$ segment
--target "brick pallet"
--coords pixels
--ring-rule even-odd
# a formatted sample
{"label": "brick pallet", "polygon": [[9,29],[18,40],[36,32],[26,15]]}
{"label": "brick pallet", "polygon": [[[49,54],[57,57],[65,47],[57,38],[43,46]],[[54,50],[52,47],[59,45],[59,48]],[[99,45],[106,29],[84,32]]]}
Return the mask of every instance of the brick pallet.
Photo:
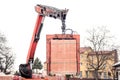
{"label": "brick pallet", "polygon": [[46,59],[47,67],[47,73],[48,75],[52,74],[50,75],[59,74],[57,75],[61,74],[63,75],[68,74],[72,74],[77,75],[75,74],[80,72],[80,56],[79,52],[80,46],[80,37],[79,35],[63,34],[56,34],[50,35],[50,34],[46,36],[46,46],[47,48],[46,53],[47,61]]}
{"label": "brick pallet", "polygon": [[12,76],[0,76],[0,80],[13,80]]}

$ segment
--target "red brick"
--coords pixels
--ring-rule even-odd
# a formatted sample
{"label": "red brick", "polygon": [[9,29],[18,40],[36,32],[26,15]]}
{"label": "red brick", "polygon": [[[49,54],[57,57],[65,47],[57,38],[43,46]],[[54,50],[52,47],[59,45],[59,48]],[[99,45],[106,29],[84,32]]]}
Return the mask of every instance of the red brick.
{"label": "red brick", "polygon": [[12,76],[0,76],[0,80],[13,80]]}
{"label": "red brick", "polygon": [[20,80],[42,80],[40,78],[38,79],[27,79],[23,78]]}

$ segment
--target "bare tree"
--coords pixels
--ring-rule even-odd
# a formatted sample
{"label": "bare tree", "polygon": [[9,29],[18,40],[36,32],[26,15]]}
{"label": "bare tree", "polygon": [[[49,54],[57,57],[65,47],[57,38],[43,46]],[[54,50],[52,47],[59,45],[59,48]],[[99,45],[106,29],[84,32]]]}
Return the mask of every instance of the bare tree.
{"label": "bare tree", "polygon": [[10,47],[7,46],[7,42],[6,37],[2,34],[0,32],[0,56],[1,58],[0,63],[1,67],[0,70],[6,74],[11,72],[9,71],[8,73],[7,70],[10,70],[13,66],[15,57],[14,56],[12,52]]}
{"label": "bare tree", "polygon": [[112,58],[112,54],[111,56],[107,56],[111,53],[116,53],[114,52],[115,50],[110,51],[106,51],[106,50],[110,50],[111,47],[110,46],[112,38],[108,33],[111,32],[105,28],[107,27],[102,26],[104,27],[98,27],[95,29],[94,27],[93,29],[88,31],[89,37],[86,39],[89,41],[90,45],[91,46],[93,50],[91,54],[90,52],[87,57],[89,69],[93,69],[94,73],[94,76],[96,80],[98,80],[99,76],[98,78],[98,72],[99,70],[103,70],[105,69],[105,65],[106,65],[108,59],[115,59],[113,58],[114,56]]}
{"label": "bare tree", "polygon": [[0,33],[0,70],[2,73],[3,69],[3,48],[6,42],[6,40],[5,36]]}

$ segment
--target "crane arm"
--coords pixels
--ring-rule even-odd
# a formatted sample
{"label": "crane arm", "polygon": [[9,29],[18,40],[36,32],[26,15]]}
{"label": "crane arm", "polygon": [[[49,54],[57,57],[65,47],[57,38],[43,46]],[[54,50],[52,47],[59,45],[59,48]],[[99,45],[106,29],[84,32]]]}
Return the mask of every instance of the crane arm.
{"label": "crane arm", "polygon": [[35,5],[35,10],[38,14],[37,20],[35,25],[31,41],[30,46],[28,52],[26,63],[27,64],[20,64],[19,69],[19,71],[22,77],[28,78],[32,78],[32,65],[34,58],[34,56],[37,44],[39,40],[39,38],[42,28],[44,20],[45,17],[48,16],[46,17],[51,17],[56,19],[60,19],[62,23],[62,33],[65,33],[65,21],[68,10],[64,9],[66,10],[61,10],[53,7],[42,5],[37,5],[36,7]]}
{"label": "crane arm", "polygon": [[[35,10],[38,14],[38,16],[34,30],[31,42],[27,57],[27,63],[31,62],[32,61],[33,62],[34,55],[35,51],[39,38],[40,34],[43,24],[45,16],[50,17],[57,19],[59,19],[63,22],[65,22],[67,12],[69,11],[65,9],[66,10],[61,10],[53,7],[42,5],[37,5],[36,7],[35,5]],[[61,26],[64,27],[65,27],[65,23],[64,25]],[[62,31],[64,31],[63,29]]]}
{"label": "crane arm", "polygon": [[33,34],[30,45],[28,52],[27,58],[26,62],[27,64],[32,62],[33,63],[34,56],[37,44],[39,40],[41,31],[43,26],[43,22],[45,17],[41,16],[43,15],[38,15],[38,16],[35,27],[33,33]]}

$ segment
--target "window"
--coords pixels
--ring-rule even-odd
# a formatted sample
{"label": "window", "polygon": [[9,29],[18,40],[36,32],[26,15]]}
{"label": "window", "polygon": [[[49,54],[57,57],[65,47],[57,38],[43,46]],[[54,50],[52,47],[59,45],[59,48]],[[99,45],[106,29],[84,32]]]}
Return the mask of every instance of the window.
{"label": "window", "polygon": [[102,72],[99,72],[98,77],[101,78],[102,76]]}
{"label": "window", "polygon": [[104,63],[103,66],[103,68],[106,68],[106,63]]}
{"label": "window", "polygon": [[86,71],[86,78],[88,78],[88,71]]}
{"label": "window", "polygon": [[82,71],[80,71],[80,79],[82,76]]}
{"label": "window", "polygon": [[80,66],[82,66],[82,62],[80,62]]}
{"label": "window", "polygon": [[83,58],[83,55],[80,55],[80,58]]}
{"label": "window", "polygon": [[107,79],[107,74],[108,73],[104,72],[104,79]]}

